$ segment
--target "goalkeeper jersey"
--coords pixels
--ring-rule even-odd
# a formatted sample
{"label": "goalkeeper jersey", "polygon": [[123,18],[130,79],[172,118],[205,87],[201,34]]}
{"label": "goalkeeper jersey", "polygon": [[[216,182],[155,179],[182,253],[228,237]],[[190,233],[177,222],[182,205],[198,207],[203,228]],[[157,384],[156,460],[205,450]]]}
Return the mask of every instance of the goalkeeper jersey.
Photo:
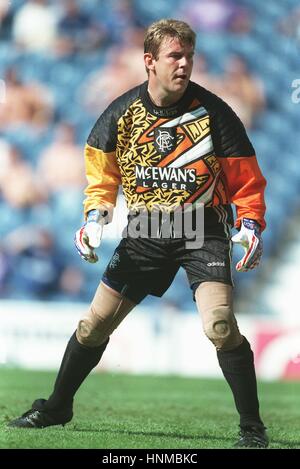
{"label": "goalkeeper jersey", "polygon": [[236,226],[239,227],[241,218],[245,217],[255,219],[264,230],[265,224],[264,215],[265,211],[264,192],[266,182],[259,168],[253,147],[240,120],[230,107],[217,96],[197,84],[190,82],[184,95],[176,104],[166,107],[158,107],[151,100],[147,90],[147,81],[115,99],[98,119],[89,136],[85,148],[85,159],[88,184],[85,191],[86,197],[84,202],[85,214],[90,210],[115,205],[118,191],[118,185],[122,185],[123,191],[129,210],[145,209],[149,211],[162,207],[166,210],[173,211],[186,204],[200,202],[207,208],[235,204],[237,212]]}

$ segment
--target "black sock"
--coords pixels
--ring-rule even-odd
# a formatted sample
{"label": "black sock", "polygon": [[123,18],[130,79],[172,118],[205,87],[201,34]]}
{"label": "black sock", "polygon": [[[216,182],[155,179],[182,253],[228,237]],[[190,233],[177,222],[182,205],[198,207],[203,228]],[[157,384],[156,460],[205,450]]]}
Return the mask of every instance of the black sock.
{"label": "black sock", "polygon": [[232,391],[234,398],[236,407],[240,415],[240,426],[243,427],[251,425],[263,425],[262,421],[259,414],[259,405],[257,391],[257,387],[253,356],[253,354],[250,345],[245,336],[243,342],[237,348],[227,351],[217,351],[218,360],[224,376],[228,383]]}
{"label": "black sock", "polygon": [[46,409],[57,410],[72,406],[74,396],[81,384],[91,371],[99,362],[108,343],[109,339],[98,347],[88,347],[79,343],[76,337],[76,332],[71,337],[66,348],[58,374],[55,383],[53,392],[45,404]]}

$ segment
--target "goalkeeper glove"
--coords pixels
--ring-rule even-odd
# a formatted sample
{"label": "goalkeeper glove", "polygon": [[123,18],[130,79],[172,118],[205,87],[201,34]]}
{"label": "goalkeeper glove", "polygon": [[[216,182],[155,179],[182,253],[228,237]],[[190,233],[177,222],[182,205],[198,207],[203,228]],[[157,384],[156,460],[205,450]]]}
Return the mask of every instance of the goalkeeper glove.
{"label": "goalkeeper glove", "polygon": [[236,265],[236,271],[246,272],[250,269],[254,269],[259,263],[262,255],[263,249],[263,243],[262,238],[260,232],[260,225],[254,220],[246,218],[243,218],[241,225],[240,231],[235,235],[232,238],[233,243],[241,244],[246,252],[243,257]]}
{"label": "goalkeeper glove", "polygon": [[89,211],[86,222],[76,233],[74,239],[75,246],[81,258],[91,263],[95,263],[98,261],[98,257],[94,250],[100,246],[102,236],[103,226],[106,222],[105,218],[108,212],[97,210],[93,210]]}

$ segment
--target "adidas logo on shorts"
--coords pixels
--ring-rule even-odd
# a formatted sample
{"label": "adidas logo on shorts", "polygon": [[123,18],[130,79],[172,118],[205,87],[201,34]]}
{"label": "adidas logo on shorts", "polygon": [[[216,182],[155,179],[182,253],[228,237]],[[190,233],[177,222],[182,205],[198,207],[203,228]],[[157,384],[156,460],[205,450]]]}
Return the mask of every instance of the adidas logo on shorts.
{"label": "adidas logo on shorts", "polygon": [[225,267],[225,261],[221,262],[211,262],[207,263],[207,266],[210,267],[217,266],[221,267]]}

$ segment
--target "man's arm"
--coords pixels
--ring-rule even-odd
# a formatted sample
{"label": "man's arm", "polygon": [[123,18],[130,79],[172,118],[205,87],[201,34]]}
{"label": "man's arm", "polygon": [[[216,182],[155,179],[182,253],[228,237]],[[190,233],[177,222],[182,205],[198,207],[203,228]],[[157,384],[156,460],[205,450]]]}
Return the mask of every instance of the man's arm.
{"label": "man's arm", "polygon": [[230,200],[236,207],[237,215],[235,226],[239,229],[243,218],[253,219],[257,221],[263,231],[266,225],[264,217],[266,208],[264,198],[264,192],[266,184],[266,180],[262,174],[255,155],[244,157],[235,157],[219,158],[226,179]]}
{"label": "man's arm", "polygon": [[243,124],[234,112],[227,104],[220,100],[214,121],[214,141],[217,156],[223,170],[230,202],[236,206],[237,216],[235,226],[239,229],[239,233],[232,237],[233,242],[242,245],[245,251],[241,260],[237,263],[236,268],[239,271],[245,271],[255,268],[259,263],[262,255],[263,245],[261,234],[266,225],[264,216],[266,208],[264,198],[264,193],[266,181],[260,170],[256,157],[254,149],[247,135]]}
{"label": "man's arm", "polygon": [[108,108],[97,121],[90,134],[84,150],[86,174],[88,184],[85,190],[86,199],[84,201],[84,212],[85,224],[76,232],[74,240],[75,245],[80,256],[89,262],[93,263],[97,262],[98,257],[94,249],[100,246],[104,224],[109,223],[112,219],[113,208],[116,204],[118,188],[121,182],[121,177],[119,167],[116,158],[116,151],[117,139],[116,124],[112,114]]}
{"label": "man's arm", "polygon": [[235,226],[239,229],[243,218],[254,219],[260,226],[262,232],[266,226],[264,217],[266,208],[264,198],[264,192],[266,184],[266,180],[262,174],[258,164],[254,149],[246,133],[244,126],[238,117],[230,107],[223,101],[219,99],[218,104],[214,110],[212,120],[212,133],[216,155],[222,167],[230,200],[236,207],[237,215]]}
{"label": "man's arm", "polygon": [[86,220],[88,212],[95,209],[98,210],[107,210],[111,216],[109,218],[107,222],[111,221],[112,215],[112,208],[116,205],[116,201],[118,192],[118,187],[121,183],[120,171],[116,159],[115,152],[105,152],[102,150],[91,146],[87,143],[85,147],[85,159],[86,175],[88,182],[88,184],[85,190],[86,199],[84,201],[84,214]]}
{"label": "man's arm", "polygon": [[84,215],[86,220],[89,211],[94,210],[107,210],[111,216],[105,223],[111,222],[113,208],[116,203],[118,188],[121,182],[120,170],[116,158],[117,138],[118,140],[117,119],[113,102],[102,114],[98,119],[92,129],[88,137],[84,152],[86,173],[88,184],[85,190],[86,199],[84,201]]}

